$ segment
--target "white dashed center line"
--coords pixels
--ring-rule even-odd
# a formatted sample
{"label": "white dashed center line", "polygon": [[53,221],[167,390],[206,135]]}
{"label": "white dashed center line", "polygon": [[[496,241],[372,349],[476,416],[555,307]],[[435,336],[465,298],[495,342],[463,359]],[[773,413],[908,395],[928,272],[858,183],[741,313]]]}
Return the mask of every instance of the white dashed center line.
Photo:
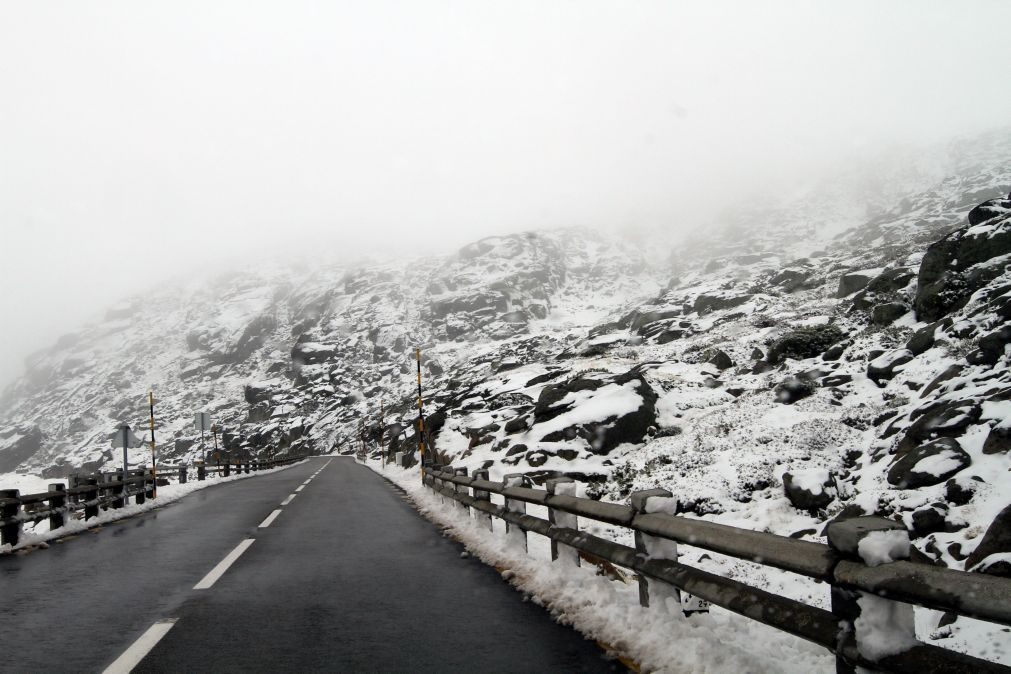
{"label": "white dashed center line", "polygon": [[267,528],[282,511],[281,509],[275,509],[271,514],[267,516],[263,522],[261,522],[258,528]]}
{"label": "white dashed center line", "polygon": [[285,500],[281,502],[280,506],[285,506],[291,503],[294,498],[295,498],[296,494],[290,494]]}
{"label": "white dashed center line", "polygon": [[155,623],[140,637],[115,661],[109,667],[105,669],[103,674],[127,674],[133,670],[154,647],[168,632],[174,625],[175,621],[164,621]]}
{"label": "white dashed center line", "polygon": [[296,488],[295,491],[296,493],[301,491],[304,489],[305,485],[303,484]]}
{"label": "white dashed center line", "polygon": [[203,589],[209,589],[229,568],[243,553],[247,549],[252,545],[255,539],[245,539],[234,549],[197,584],[192,588],[196,590]]}

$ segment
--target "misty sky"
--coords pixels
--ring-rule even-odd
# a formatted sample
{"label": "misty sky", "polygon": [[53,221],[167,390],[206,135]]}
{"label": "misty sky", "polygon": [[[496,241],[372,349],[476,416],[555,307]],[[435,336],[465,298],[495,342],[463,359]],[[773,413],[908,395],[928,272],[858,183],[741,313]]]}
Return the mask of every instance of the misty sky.
{"label": "misty sky", "polygon": [[654,2],[427,0],[349,2],[161,1],[0,2],[0,386],[16,374],[23,358],[120,298],[138,293],[159,280],[251,255],[308,248],[383,252],[390,246],[447,249],[484,235],[520,229],[587,224],[600,227],[660,227],[676,232],[695,226],[716,202],[782,187],[801,176],[892,143],[928,143],[1009,123],[1011,118],[1010,51],[1002,32],[1011,22],[1009,2]]}

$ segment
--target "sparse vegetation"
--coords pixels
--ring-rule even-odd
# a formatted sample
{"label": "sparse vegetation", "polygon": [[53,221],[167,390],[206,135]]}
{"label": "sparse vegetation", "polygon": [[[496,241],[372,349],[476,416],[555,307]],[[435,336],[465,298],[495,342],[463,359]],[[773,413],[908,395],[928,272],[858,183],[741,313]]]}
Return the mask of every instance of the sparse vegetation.
{"label": "sparse vegetation", "polygon": [[799,359],[811,358],[819,355],[846,336],[845,332],[837,326],[832,324],[798,327],[786,333],[774,341],[770,346],[768,357],[770,362],[778,363],[788,358]]}

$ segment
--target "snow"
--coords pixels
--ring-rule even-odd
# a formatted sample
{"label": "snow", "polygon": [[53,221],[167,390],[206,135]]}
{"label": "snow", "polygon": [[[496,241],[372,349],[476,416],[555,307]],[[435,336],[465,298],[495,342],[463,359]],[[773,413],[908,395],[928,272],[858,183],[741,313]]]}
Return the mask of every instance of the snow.
{"label": "snow", "polygon": [[823,492],[827,483],[829,483],[831,478],[830,473],[827,469],[817,468],[812,469],[804,469],[791,472],[792,479],[794,485],[817,496]]}
{"label": "snow", "polygon": [[900,530],[888,530],[884,531],[871,531],[858,542],[858,555],[865,564],[872,567],[903,559],[908,559],[910,552],[910,542],[908,532]]}
{"label": "snow", "polygon": [[911,470],[913,472],[928,474],[939,476],[947,474],[958,468],[961,464],[955,453],[949,450],[945,450],[926,457],[917,462]]}
{"label": "snow", "polygon": [[914,614],[911,606],[869,594],[862,593],[858,600],[861,612],[858,618],[854,622],[858,650],[862,656],[875,661],[887,656],[900,653],[916,645],[914,618]]}
{"label": "snow", "polygon": [[535,426],[529,433],[539,439],[553,432],[577,425],[601,421],[609,418],[620,417],[636,411],[643,405],[643,399],[636,391],[637,381],[631,381],[621,385],[608,384],[594,391],[579,391],[570,393],[557,404],[561,405],[572,404],[572,409],[550,420]]}

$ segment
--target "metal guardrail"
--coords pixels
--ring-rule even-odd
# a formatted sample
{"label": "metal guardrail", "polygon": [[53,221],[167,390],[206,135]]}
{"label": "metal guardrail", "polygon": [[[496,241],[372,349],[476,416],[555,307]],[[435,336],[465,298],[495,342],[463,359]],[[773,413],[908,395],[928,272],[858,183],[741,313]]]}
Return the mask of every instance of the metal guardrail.
{"label": "metal guardrail", "polygon": [[[908,542],[908,533],[902,524],[879,517],[860,517],[829,524],[827,545],[677,516],[675,499],[665,490],[651,490],[633,493],[630,506],[574,497],[574,482],[568,477],[548,481],[546,490],[533,489],[523,474],[506,475],[503,483],[489,481],[487,470],[468,476],[466,470],[437,465],[424,468],[423,483],[490,524],[493,516],[505,521],[509,539],[525,550],[527,531],[551,538],[553,560],[579,564],[578,555],[562,553],[567,548],[633,571],[639,576],[640,602],[647,607],[651,591],[667,598],[675,588],[739,614],[813,642],[837,655],[837,672],[855,672],[857,667],[912,674],[999,672],[1011,673],[1010,667],[914,640],[912,604],[1004,625],[1011,625],[1011,579],[954,570],[900,560],[869,567],[858,554],[861,541],[882,533]],[[678,562],[677,544],[690,545],[829,583],[832,610],[822,609]],[[909,647],[885,657],[874,651],[874,621],[857,621],[863,611],[889,611],[901,621],[890,627],[889,635],[897,630]],[[579,517],[628,528],[635,533],[634,548],[578,530]],[[525,513],[527,503],[548,507],[548,521]],[[491,493],[505,497],[503,506],[490,502]]]}
{"label": "metal guardrail", "polygon": [[[24,525],[49,520],[50,532],[66,526],[67,519],[83,511],[78,517],[88,520],[98,516],[101,510],[123,508],[132,497],[136,504],[142,504],[149,498],[154,498],[157,486],[167,486],[171,477],[179,484],[185,484],[191,475],[190,466],[180,465],[172,467],[158,467],[156,474],[150,468],[132,469],[124,480],[122,471],[70,475],[66,486],[61,483],[50,484],[47,492],[23,495],[16,489],[0,490],[0,543],[15,546],[20,542]],[[305,459],[303,455],[263,461],[239,461],[208,466],[199,461],[194,466],[197,481],[202,481],[211,476],[228,477],[233,473],[250,473],[290,464]]]}

